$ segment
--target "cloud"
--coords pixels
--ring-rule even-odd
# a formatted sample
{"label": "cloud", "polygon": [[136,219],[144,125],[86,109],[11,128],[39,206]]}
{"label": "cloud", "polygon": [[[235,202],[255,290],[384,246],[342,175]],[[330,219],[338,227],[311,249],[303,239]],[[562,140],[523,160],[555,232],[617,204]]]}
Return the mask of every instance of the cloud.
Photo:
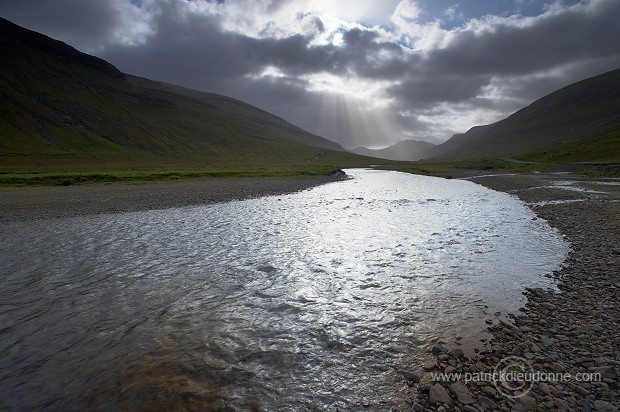
{"label": "cloud", "polygon": [[432,76],[411,76],[409,79],[394,87],[390,90],[390,94],[405,101],[408,107],[413,108],[424,108],[440,103],[446,102],[457,103],[465,101],[476,96],[480,93],[483,86],[487,83],[487,78],[483,76],[474,77],[474,76],[469,77],[467,81],[463,81],[462,77],[455,75],[440,76],[442,75]]}
{"label": "cloud", "polygon": [[429,69],[436,71],[453,71],[456,66],[461,74],[523,74],[573,62],[611,55],[620,54],[620,43],[606,40],[620,37],[620,25],[614,24],[615,18],[620,12],[620,3],[613,1],[598,1],[587,5],[583,4],[560,10],[553,9],[542,15],[535,18],[489,18],[482,21],[473,21],[456,32],[447,46],[430,52],[429,61]]}
{"label": "cloud", "polygon": [[459,4],[457,3],[444,10],[444,14],[448,20],[455,20],[464,18],[464,14],[463,13],[458,11]]}
{"label": "cloud", "polygon": [[433,17],[421,2],[410,0],[369,1],[291,0],[100,0],[92,3],[81,0],[6,0],[0,3],[0,14],[20,24],[55,37],[108,60],[125,72],[240,98],[315,132],[348,146],[385,144],[407,137],[440,141],[479,123],[492,123],[555,89],[584,78],[620,67],[620,26],[616,21],[620,8],[618,0],[586,0],[570,3],[552,2],[536,14],[482,14],[466,19],[468,4],[454,4]]}

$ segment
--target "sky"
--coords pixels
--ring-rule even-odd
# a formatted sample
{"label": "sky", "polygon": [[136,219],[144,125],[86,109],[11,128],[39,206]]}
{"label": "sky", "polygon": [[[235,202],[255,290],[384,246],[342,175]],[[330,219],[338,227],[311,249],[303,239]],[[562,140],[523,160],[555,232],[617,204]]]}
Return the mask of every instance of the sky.
{"label": "sky", "polygon": [[620,67],[620,0],[354,0],[0,0],[0,16],[20,25],[65,42],[82,51],[101,57],[127,73],[238,98],[275,114],[307,130],[351,148],[361,146],[380,148],[406,138],[439,143],[476,125],[492,124],[551,92],[572,83]]}

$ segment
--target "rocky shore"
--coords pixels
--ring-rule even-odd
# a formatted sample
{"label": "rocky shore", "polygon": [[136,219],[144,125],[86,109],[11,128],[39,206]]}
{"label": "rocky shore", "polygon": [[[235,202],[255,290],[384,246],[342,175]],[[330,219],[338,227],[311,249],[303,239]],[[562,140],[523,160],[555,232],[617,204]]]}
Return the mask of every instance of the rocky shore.
{"label": "rocky shore", "polygon": [[620,406],[620,188],[617,181],[594,181],[555,175],[473,177],[472,180],[493,189],[514,194],[529,205],[537,215],[559,230],[571,244],[571,252],[563,267],[552,275],[557,279],[558,290],[526,289],[527,305],[512,317],[513,322],[488,319],[491,339],[483,339],[474,356],[467,358],[458,345],[458,339],[433,346],[434,360],[423,367],[427,374],[417,388],[417,397],[411,401],[412,410],[447,411],[532,411],[555,410],[578,411],[618,411]]}
{"label": "rocky shore", "polygon": [[7,222],[77,216],[93,214],[128,212],[189,206],[272,195],[291,193],[345,178],[342,174],[331,176],[286,177],[276,178],[234,178],[204,179],[170,182],[140,183],[119,183],[61,187],[49,187],[14,189],[6,189],[0,193],[0,222]]}

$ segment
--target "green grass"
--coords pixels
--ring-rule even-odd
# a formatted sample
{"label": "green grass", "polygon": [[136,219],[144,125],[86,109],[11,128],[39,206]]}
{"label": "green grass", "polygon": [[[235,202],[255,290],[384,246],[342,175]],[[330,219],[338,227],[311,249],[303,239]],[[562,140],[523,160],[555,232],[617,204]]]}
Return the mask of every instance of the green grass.
{"label": "green grass", "polygon": [[486,158],[474,160],[450,161],[424,161],[394,164],[386,167],[412,173],[443,177],[463,177],[482,174],[507,173],[536,173],[552,171],[565,165],[576,164],[575,173],[591,177],[620,177],[620,131],[608,131],[592,139],[565,143],[543,150],[520,153],[504,156],[527,162],[534,162],[529,164],[523,164],[508,162],[494,158]]}
{"label": "green grass", "polygon": [[597,398],[606,400],[611,399],[614,397],[614,393],[608,390],[603,389],[599,389],[596,394],[597,396]]}
{"label": "green grass", "polygon": [[525,173],[539,171],[543,167],[540,165],[528,165],[511,163],[496,159],[481,159],[479,160],[457,161],[442,161],[438,162],[424,161],[405,163],[398,163],[384,166],[385,168],[417,174],[440,177],[457,178],[483,174],[506,173]]}
{"label": "green grass", "polygon": [[604,133],[591,139],[560,144],[548,149],[518,154],[514,157],[523,160],[553,164],[579,162],[611,162],[620,163],[620,130],[612,130]]}
{"label": "green grass", "polygon": [[183,180],[199,178],[261,177],[308,176],[316,176],[329,175],[339,170],[332,167],[300,168],[260,168],[197,169],[193,170],[179,169],[135,171],[120,170],[108,173],[90,173],[86,172],[80,173],[73,172],[61,173],[15,174],[0,175],[0,186],[68,186],[82,184],[120,182],[140,182]]}
{"label": "green grass", "polygon": [[309,151],[313,156],[291,160],[282,158],[278,159],[255,157],[251,159],[235,157],[214,162],[199,158],[142,157],[130,156],[24,156],[0,157],[0,186],[5,188],[16,187],[90,184],[94,183],[168,181],[200,178],[322,176],[329,175],[342,168],[365,167],[377,163],[378,159],[365,157],[337,151],[324,151],[322,157],[316,158],[317,150],[313,148]]}

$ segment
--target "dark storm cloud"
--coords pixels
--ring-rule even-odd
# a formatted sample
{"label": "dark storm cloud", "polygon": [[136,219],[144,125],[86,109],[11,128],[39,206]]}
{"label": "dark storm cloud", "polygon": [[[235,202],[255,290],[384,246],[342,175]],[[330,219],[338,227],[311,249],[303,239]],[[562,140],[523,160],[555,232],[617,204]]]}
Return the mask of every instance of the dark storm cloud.
{"label": "dark storm cloud", "polygon": [[123,71],[140,74],[188,86],[202,88],[208,87],[208,83],[216,83],[232,78],[237,79],[249,74],[260,72],[263,67],[274,66],[292,75],[298,75],[313,70],[329,67],[329,53],[319,48],[307,49],[308,40],[305,36],[297,35],[281,39],[258,39],[231,32],[223,32],[216,18],[200,15],[185,15],[174,5],[168,3],[159,12],[154,22],[155,33],[143,44],[139,46],[120,44],[108,47],[100,53],[101,57],[116,63]]}
{"label": "dark storm cloud", "polygon": [[[352,73],[365,77],[383,79],[403,74],[408,66],[402,58],[402,48],[392,43],[376,42],[377,33],[356,29],[342,32],[345,43],[343,47],[324,46],[310,46],[312,38],[300,35],[281,38],[256,38],[222,30],[216,18],[202,15],[185,15],[176,3],[163,3],[153,22],[154,34],[147,39],[146,43],[139,46],[120,44],[109,46],[98,55],[113,62],[122,70],[189,86],[204,88],[206,81],[216,83],[224,79],[259,73],[264,68],[273,66],[289,75],[298,76],[311,73],[326,72],[338,75]],[[390,56],[384,59],[369,61],[369,58],[384,51]]]}
{"label": "dark storm cloud", "polygon": [[384,80],[397,78],[406,73],[411,66],[411,56],[406,57],[402,48],[397,44],[380,40],[378,33],[372,31],[355,28],[343,32],[344,47],[340,47],[335,50],[334,60],[339,62],[340,67],[345,67],[361,77],[379,80]]}
{"label": "dark storm cloud", "polygon": [[[311,38],[299,35],[279,39],[267,38],[259,39],[236,33],[221,31],[215,19],[202,16],[188,19],[172,19],[169,13],[162,13],[156,22],[156,34],[150,38],[147,43],[139,47],[124,45],[108,47],[101,55],[127,67],[135,67],[142,66],[145,60],[152,63],[153,69],[159,64],[161,70],[167,70],[166,76],[176,76],[180,79],[188,78],[180,71],[177,63],[167,68],[165,62],[167,54],[169,63],[176,62],[205,74],[226,77],[254,73],[264,67],[273,66],[289,74],[298,76],[310,73],[325,72],[339,74],[351,72],[365,77],[376,78],[391,78],[406,71],[406,63],[402,59],[402,48],[390,43],[373,43],[375,33],[356,30],[347,31],[342,34],[347,44],[343,47],[321,46],[310,46]],[[379,60],[369,63],[368,58],[383,51],[390,52],[391,58],[384,60]]]}
{"label": "dark storm cloud", "polygon": [[400,85],[390,88],[390,93],[394,96],[408,103],[407,105],[410,109],[418,107],[428,107],[429,103],[446,102],[461,102],[470,99],[480,93],[482,87],[487,84],[489,78],[478,76],[469,76],[465,82],[462,76],[452,75],[454,76],[445,76],[411,77]]}
{"label": "dark storm cloud", "polygon": [[[288,108],[291,112],[290,102],[306,102],[294,108],[300,111],[305,111],[304,106],[307,106],[314,96],[307,92],[308,82],[292,77],[267,77],[255,78],[251,77],[235,78],[225,80],[214,86],[212,91],[223,94],[226,93],[231,94],[240,99],[256,106],[268,106],[273,108],[282,109]],[[315,99],[311,106],[317,104]]]}
{"label": "dark storm cloud", "polygon": [[434,73],[455,72],[478,75],[524,74],[575,61],[620,54],[620,42],[612,40],[620,38],[620,26],[617,21],[620,14],[620,2],[616,1],[603,2],[592,14],[579,10],[574,10],[538,19],[533,26],[519,27],[503,24],[495,25],[493,31],[480,33],[463,32],[445,49],[436,50],[430,53],[427,68]]}
{"label": "dark storm cloud", "polygon": [[[165,2],[160,4],[152,25],[154,32],[144,43],[138,46],[123,44],[109,46],[101,52],[100,56],[115,63],[123,70],[130,73],[139,73],[168,81],[190,86],[203,88],[206,82],[216,82],[221,78],[235,78],[253,72],[258,66],[270,61],[277,65],[286,62],[291,68],[308,62],[300,61],[299,50],[305,48],[306,40],[301,36],[296,36],[279,41],[271,39],[261,41],[235,33],[223,31],[215,17],[184,13],[181,3]],[[285,61],[281,56],[288,53],[291,55]]]}
{"label": "dark storm cloud", "polygon": [[191,18],[184,22],[179,19],[158,19],[157,31],[145,44],[134,46],[120,44],[108,47],[99,56],[114,63],[123,71],[183,85],[205,89],[210,82],[217,82],[219,78],[239,77],[247,73],[254,63],[245,55],[246,48],[242,38],[234,35],[222,35],[213,19]]}

